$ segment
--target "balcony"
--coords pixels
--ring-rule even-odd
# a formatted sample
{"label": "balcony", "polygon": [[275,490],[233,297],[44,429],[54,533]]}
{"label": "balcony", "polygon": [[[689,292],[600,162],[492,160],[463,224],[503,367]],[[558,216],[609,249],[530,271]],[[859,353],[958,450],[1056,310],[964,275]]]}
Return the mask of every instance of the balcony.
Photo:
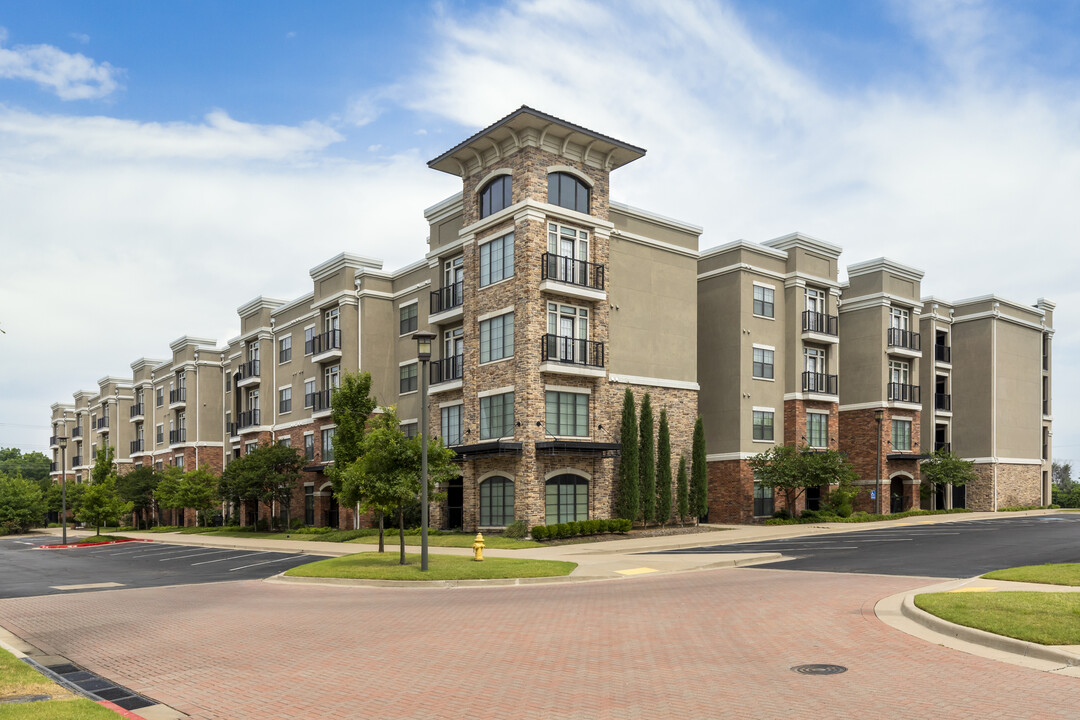
{"label": "balcony", "polygon": [[888,383],[888,401],[893,402],[902,402],[916,404],[921,403],[921,390],[920,386],[898,383]]}
{"label": "balcony", "polygon": [[433,323],[443,323],[455,320],[462,316],[463,294],[463,282],[459,281],[453,284],[431,292],[430,294],[429,321]]}
{"label": "balcony", "polygon": [[935,361],[948,364],[951,363],[951,346],[937,344],[935,346]]}
{"label": "balcony", "polygon": [[811,311],[803,311],[802,316],[802,339],[833,344],[838,343],[838,316]]}
{"label": "balcony", "polygon": [[440,392],[461,387],[461,382],[463,375],[463,355],[458,355],[431,362],[429,379],[430,383],[429,392]]}
{"label": "balcony", "polygon": [[602,300],[606,299],[605,284],[605,266],[551,253],[543,253],[541,257],[541,279],[540,290],[588,300]]}
{"label": "balcony", "polygon": [[341,357],[341,331],[338,329],[333,329],[320,334],[305,342],[305,353],[312,354],[312,362],[322,362],[328,360],[336,359]]}
{"label": "balcony", "polygon": [[58,472],[59,467],[59,463],[58,463],[54,461],[50,463],[50,472]]}
{"label": "balcony", "polygon": [[230,437],[235,437],[239,435],[239,430],[238,423],[234,422],[226,422],[226,428],[227,432]]}
{"label": "balcony", "polygon": [[951,444],[947,442],[934,442],[934,452],[944,451],[947,452],[951,452]]}
{"label": "balcony", "polygon": [[187,442],[186,437],[186,428],[182,428],[169,431],[169,444],[172,445],[182,444]]}
{"label": "balcony", "polygon": [[72,467],[78,467],[83,465],[83,459],[81,455],[75,455],[72,459]]}
{"label": "balcony", "polygon": [[254,409],[252,410],[244,411],[240,413],[236,424],[238,430],[242,431],[245,429],[259,426],[261,421],[260,409]]}
{"label": "balcony", "polygon": [[140,402],[132,405],[129,410],[129,419],[133,422],[142,419],[144,415],[145,408],[144,404]]}
{"label": "balcony", "polygon": [[133,455],[144,452],[144,442],[141,438],[130,442],[130,450],[129,454]]}
{"label": "balcony", "polygon": [[838,396],[838,376],[834,374],[828,374],[812,372],[802,372],[802,392],[807,393],[827,395],[834,396]]}
{"label": "balcony", "polygon": [[50,437],[50,441],[49,444],[51,448],[53,447],[57,447],[59,446],[58,437],[60,437],[55,435]]}
{"label": "balcony", "polygon": [[541,360],[540,371],[594,377],[604,377],[606,373],[604,369],[604,344],[600,342],[548,334],[541,337]]}
{"label": "balcony", "polygon": [[332,389],[326,389],[305,395],[305,406],[310,408],[313,415],[329,413],[332,409]]}
{"label": "balcony", "polygon": [[236,377],[236,387],[259,384],[260,380],[260,361],[257,359],[253,359],[239,365]]}
{"label": "balcony", "polygon": [[186,405],[186,387],[183,387],[175,389],[169,391],[169,408],[172,409]]}
{"label": "balcony", "polygon": [[71,436],[73,438],[78,438],[82,436],[82,426],[77,425],[72,429]]}
{"label": "balcony", "polygon": [[99,418],[93,423],[95,428],[96,432],[100,433],[107,432],[109,427],[109,419],[107,416]]}
{"label": "balcony", "polygon": [[887,333],[887,342],[890,353],[912,357],[921,357],[921,334],[903,329],[890,327]]}
{"label": "balcony", "polygon": [[934,400],[934,407],[936,411],[951,412],[951,394],[935,393]]}

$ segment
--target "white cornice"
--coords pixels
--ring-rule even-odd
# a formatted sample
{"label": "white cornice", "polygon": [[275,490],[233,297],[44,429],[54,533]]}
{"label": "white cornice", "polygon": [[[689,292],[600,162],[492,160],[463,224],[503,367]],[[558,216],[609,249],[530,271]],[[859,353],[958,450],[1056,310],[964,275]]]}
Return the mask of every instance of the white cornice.
{"label": "white cornice", "polygon": [[781,281],[785,281],[785,275],[777,272],[764,269],[744,263],[740,263],[697,274],[699,282],[710,278],[741,271],[750,272]]}
{"label": "white cornice", "polygon": [[237,307],[237,313],[241,319],[245,318],[263,309],[268,309],[272,311],[286,302],[280,299],[266,297],[261,295]]}
{"label": "white cornice", "polygon": [[704,231],[702,227],[691,224],[618,202],[609,200],[609,208],[627,216],[636,217],[643,220],[675,230],[700,236]]}
{"label": "white cornice", "polygon": [[435,204],[425,209],[424,214],[425,219],[431,224],[442,222],[452,217],[456,214],[463,212],[463,198],[462,193],[458,192]]}
{"label": "white cornice", "polygon": [[271,317],[277,316],[299,306],[310,304],[314,299],[314,292],[311,292],[290,301],[279,306],[271,312]]}
{"label": "white cornice", "polygon": [[215,339],[201,338],[186,335],[177,339],[170,343],[170,349],[174,354],[187,347],[194,347],[197,349],[204,349],[215,350],[217,341]]}
{"label": "white cornice", "polygon": [[610,236],[614,239],[619,239],[638,244],[662,250],[694,259],[698,259],[698,254],[696,251],[673,244],[657,240],[618,229],[613,229]]}
{"label": "white cornice", "polygon": [[786,235],[766,241],[762,244],[770,247],[788,251],[792,248],[798,247],[810,251],[824,254],[836,260],[842,252],[841,247],[796,231]]}
{"label": "white cornice", "polygon": [[771,257],[777,259],[786,261],[788,257],[788,253],[783,250],[779,250],[756,243],[741,239],[699,252],[699,258],[703,259],[734,250],[745,250]]}
{"label": "white cornice", "polygon": [[343,252],[309,270],[312,281],[318,282],[347,267],[359,268],[364,267],[375,269],[382,269],[384,263],[380,260]]}
{"label": "white cornice", "polygon": [[665,388],[690,390],[695,391],[700,390],[700,385],[694,381],[687,381],[663,378],[657,378],[617,374],[610,374],[608,378],[609,382],[616,383],[624,383],[641,386],[651,386]]}
{"label": "white cornice", "polygon": [[898,277],[915,282],[921,282],[925,273],[920,270],[885,257],[881,257],[874,259],[850,265],[847,268],[849,278],[880,272],[887,272]]}

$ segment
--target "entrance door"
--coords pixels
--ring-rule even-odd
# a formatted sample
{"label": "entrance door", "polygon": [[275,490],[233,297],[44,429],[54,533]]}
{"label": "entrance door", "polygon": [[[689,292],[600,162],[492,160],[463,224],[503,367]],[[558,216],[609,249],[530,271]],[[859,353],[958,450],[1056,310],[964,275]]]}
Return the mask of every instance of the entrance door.
{"label": "entrance door", "polygon": [[449,530],[460,529],[463,527],[463,485],[461,477],[450,481],[447,493],[447,511],[445,521],[445,529]]}
{"label": "entrance door", "polygon": [[894,478],[891,483],[890,496],[891,497],[890,512],[895,513],[903,512],[903,480],[900,478]]}
{"label": "entrance door", "polygon": [[820,510],[821,500],[821,486],[816,486],[806,488],[806,509],[812,511],[816,511]]}
{"label": "entrance door", "polygon": [[953,509],[966,508],[966,486],[962,485],[953,486]]}
{"label": "entrance door", "polygon": [[338,528],[339,526],[339,506],[335,497],[331,493],[329,503],[329,509],[327,513],[327,527]]}

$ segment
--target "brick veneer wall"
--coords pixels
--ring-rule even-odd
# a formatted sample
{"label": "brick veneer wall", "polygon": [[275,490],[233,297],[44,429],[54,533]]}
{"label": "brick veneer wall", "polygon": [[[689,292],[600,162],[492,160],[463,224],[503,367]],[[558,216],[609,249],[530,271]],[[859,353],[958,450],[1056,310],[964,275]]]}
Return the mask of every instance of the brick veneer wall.
{"label": "brick veneer wall", "polygon": [[[854,509],[858,511],[890,513],[890,501],[891,478],[898,473],[907,473],[913,482],[904,483],[903,509],[918,509],[920,502],[918,481],[920,477],[917,455],[921,448],[921,420],[919,411],[893,408],[883,408],[884,415],[881,425],[881,465],[877,467],[878,443],[878,424],[874,418],[875,408],[867,408],[839,412],[839,449],[846,454],[859,476],[859,483],[865,489],[854,499]],[[888,460],[887,456],[891,451],[891,421],[894,416],[912,417],[912,455],[911,459]],[[870,489],[877,490],[876,481],[881,478],[881,496],[874,500],[870,499]]]}

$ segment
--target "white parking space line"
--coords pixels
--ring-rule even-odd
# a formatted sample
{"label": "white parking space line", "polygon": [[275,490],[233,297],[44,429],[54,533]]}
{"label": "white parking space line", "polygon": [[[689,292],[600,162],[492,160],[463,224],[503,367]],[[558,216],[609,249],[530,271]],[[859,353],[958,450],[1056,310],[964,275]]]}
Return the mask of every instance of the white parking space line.
{"label": "white parking space line", "polygon": [[280,562],[292,559],[296,559],[296,556],[286,556],[288,557],[279,558],[272,560],[256,563],[234,568],[230,568],[229,571],[233,571],[257,566],[262,565]]}
{"label": "white parking space line", "polygon": [[226,552],[233,552],[233,550],[215,550],[206,552],[192,553],[159,559],[158,562],[166,562],[175,560],[214,554],[218,554]]}
{"label": "white parking space line", "polygon": [[190,551],[194,548],[188,547],[181,548],[171,547],[166,548],[156,548],[151,551],[147,551],[140,554],[132,555],[131,559],[148,556],[161,556],[181,552]]}
{"label": "white parking space line", "polygon": [[247,557],[255,555],[267,554],[268,551],[261,551],[252,553],[214,560],[196,562],[191,565],[194,566],[225,561],[234,559],[238,559],[243,557]]}
{"label": "white parking space line", "polygon": [[[134,550],[125,550],[121,552],[116,552],[110,553],[115,556],[126,555],[136,553],[146,553],[148,549],[144,547],[139,548]],[[100,551],[91,551],[94,552],[102,552]]]}

